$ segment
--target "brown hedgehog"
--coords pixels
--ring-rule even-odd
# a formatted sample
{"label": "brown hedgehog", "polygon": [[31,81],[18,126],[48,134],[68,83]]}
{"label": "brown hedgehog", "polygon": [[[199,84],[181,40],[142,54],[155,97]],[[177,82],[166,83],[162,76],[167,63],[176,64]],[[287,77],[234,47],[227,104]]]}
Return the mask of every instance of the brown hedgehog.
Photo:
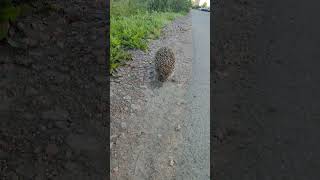
{"label": "brown hedgehog", "polygon": [[155,69],[157,73],[158,79],[159,81],[163,81],[162,82],[167,80],[173,72],[175,65],[175,58],[174,53],[170,48],[166,47],[162,47],[156,52],[155,59]]}

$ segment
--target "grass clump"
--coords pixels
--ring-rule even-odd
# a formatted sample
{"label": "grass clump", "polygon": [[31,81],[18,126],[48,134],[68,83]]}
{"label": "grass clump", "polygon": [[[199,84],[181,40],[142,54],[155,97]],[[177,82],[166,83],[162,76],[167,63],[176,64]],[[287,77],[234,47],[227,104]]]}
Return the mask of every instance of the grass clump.
{"label": "grass clump", "polygon": [[147,50],[149,40],[154,39],[160,36],[161,30],[165,25],[179,16],[181,16],[187,13],[191,7],[191,0],[110,0],[110,16],[111,14],[110,23],[110,69],[111,73],[115,71],[117,67],[131,59],[131,56],[128,52],[129,49],[136,49]]}
{"label": "grass clump", "polygon": [[133,15],[125,16],[119,16],[111,17],[110,32],[111,53],[110,69],[111,73],[119,66],[123,64],[127,60],[131,59],[131,55],[125,50],[132,49],[136,49],[147,50],[149,40],[154,39],[159,37],[161,33],[161,29],[168,23],[177,17],[182,15],[181,13],[165,12],[151,12],[153,13],[145,12],[138,12]]}

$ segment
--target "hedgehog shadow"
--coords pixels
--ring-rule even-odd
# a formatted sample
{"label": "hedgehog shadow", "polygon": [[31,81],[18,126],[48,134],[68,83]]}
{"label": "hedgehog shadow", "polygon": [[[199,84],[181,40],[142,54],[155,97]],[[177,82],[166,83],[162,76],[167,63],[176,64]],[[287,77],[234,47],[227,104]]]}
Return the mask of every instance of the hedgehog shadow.
{"label": "hedgehog shadow", "polygon": [[154,74],[151,80],[150,85],[152,90],[161,88],[162,87],[164,82],[159,80],[158,76],[156,72],[153,72],[155,75]]}

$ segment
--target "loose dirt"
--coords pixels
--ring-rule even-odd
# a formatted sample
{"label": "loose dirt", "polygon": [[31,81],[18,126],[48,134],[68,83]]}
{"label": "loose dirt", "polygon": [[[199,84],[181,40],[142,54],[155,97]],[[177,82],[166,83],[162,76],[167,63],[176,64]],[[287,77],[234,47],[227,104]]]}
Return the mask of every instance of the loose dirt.
{"label": "loose dirt", "polygon": [[52,10],[39,11],[42,7],[46,7],[43,0],[33,4],[34,12],[18,19],[17,25],[10,28],[10,41],[12,45],[20,45],[14,48],[3,42],[0,43],[0,164],[0,179],[6,180],[25,179],[34,179],[39,180],[52,179],[61,180],[82,179],[91,180],[104,179],[107,175],[106,171],[107,167],[106,136],[107,122],[105,118],[107,97],[106,64],[105,54],[106,44],[105,34],[106,26],[106,6],[99,1],[85,1],[81,0],[63,1],[47,1],[56,8]]}

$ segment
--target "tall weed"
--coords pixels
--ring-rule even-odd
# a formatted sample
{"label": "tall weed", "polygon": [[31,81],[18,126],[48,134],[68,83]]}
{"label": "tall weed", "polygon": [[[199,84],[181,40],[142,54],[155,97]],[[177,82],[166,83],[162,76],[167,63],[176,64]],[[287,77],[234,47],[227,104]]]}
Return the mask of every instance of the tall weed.
{"label": "tall weed", "polygon": [[110,32],[111,56],[110,67],[111,73],[120,65],[121,65],[132,57],[127,53],[126,50],[131,49],[136,49],[147,50],[149,40],[157,38],[160,36],[162,27],[172,20],[178,16],[181,16],[181,14],[177,13],[166,12],[162,13],[155,12],[151,13],[146,12],[144,13],[140,12],[140,13],[126,17],[125,16],[111,17]]}
{"label": "tall weed", "polygon": [[110,0],[110,12],[111,16],[110,23],[110,47],[111,45],[110,70],[111,74],[118,66],[131,59],[131,55],[126,51],[129,49],[136,49],[147,50],[149,40],[154,39],[160,36],[162,27],[177,17],[187,13],[191,5],[191,0]]}

